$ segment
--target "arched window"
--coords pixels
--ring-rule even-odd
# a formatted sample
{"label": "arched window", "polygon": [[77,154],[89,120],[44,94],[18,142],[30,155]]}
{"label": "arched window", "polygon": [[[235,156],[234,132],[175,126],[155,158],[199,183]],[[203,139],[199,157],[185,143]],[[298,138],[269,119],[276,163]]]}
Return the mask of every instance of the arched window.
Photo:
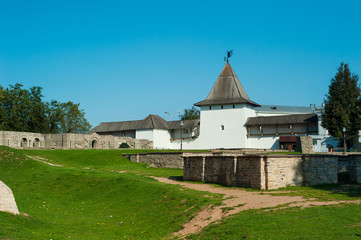
{"label": "arched window", "polygon": [[98,142],[95,138],[93,141],[92,139],[91,146],[93,149],[99,148],[98,147]]}

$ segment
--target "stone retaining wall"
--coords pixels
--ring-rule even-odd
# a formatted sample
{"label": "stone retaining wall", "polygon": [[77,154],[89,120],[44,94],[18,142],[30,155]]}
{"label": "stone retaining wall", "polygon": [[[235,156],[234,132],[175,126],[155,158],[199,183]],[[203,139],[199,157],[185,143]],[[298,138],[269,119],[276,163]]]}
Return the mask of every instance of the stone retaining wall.
{"label": "stone retaining wall", "polygon": [[72,133],[62,134],[46,134],[26,132],[0,131],[0,145],[8,146],[14,148],[25,148],[48,149],[88,149],[92,148],[99,149],[119,149],[123,143],[127,148],[148,149],[153,148],[153,144],[151,141],[144,139],[135,139],[128,137],[119,137],[111,135],[95,134],[97,133],[89,134],[76,134]]}
{"label": "stone retaining wall", "polygon": [[163,168],[179,168],[179,169],[183,168],[183,164],[182,153],[180,152],[161,152],[157,153],[149,153],[127,154],[122,154],[132,162],[141,163],[147,163],[150,167]]}
{"label": "stone retaining wall", "polygon": [[[247,187],[259,189],[275,189],[290,186],[329,184],[338,182],[339,164],[339,156],[335,155],[253,155],[221,155],[199,154],[184,154],[184,180],[211,182],[229,186],[234,186]],[[346,158],[344,157],[343,161],[347,161],[349,166],[347,170],[350,174],[351,181],[357,182],[361,182],[361,155],[353,155]]]}

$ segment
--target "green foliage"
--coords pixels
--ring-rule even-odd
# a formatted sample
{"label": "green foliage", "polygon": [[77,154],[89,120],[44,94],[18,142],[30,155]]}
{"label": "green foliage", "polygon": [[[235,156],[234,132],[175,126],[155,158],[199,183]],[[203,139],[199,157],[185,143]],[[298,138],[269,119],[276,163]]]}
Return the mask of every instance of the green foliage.
{"label": "green foliage", "polygon": [[80,110],[79,107],[80,104],[74,104],[73,102],[69,101],[68,102],[60,104],[61,111],[60,126],[60,131],[64,133],[85,133],[89,131],[91,127],[91,126],[87,121],[85,118],[85,114],[84,110]]}
{"label": "green foliage", "polygon": [[328,130],[330,134],[340,140],[340,146],[342,146],[343,135],[342,128],[346,127],[346,142],[348,148],[352,147],[357,140],[361,126],[361,104],[360,89],[358,85],[358,76],[355,74],[351,74],[350,70],[347,64],[341,63],[336,76],[332,78],[328,93],[324,102],[325,106],[324,112],[322,116],[322,126]]}
{"label": "green foliage", "polygon": [[[203,197],[207,193],[184,189],[180,191],[180,186],[163,184],[158,182],[151,178],[128,172],[124,174],[104,169],[119,165],[132,170],[148,169],[144,164],[129,163],[116,151],[58,151],[54,154],[47,150],[43,156],[52,156],[52,161],[68,162],[65,167],[52,167],[25,157],[30,151],[15,150],[5,147],[0,147],[0,179],[12,189],[20,212],[28,214],[17,216],[0,212],[0,239],[147,239],[162,239],[181,229],[182,225],[190,219],[206,205],[212,204],[219,200]],[[98,170],[83,169],[83,166],[98,166]],[[105,168],[101,167],[104,162]],[[78,162],[72,165],[73,161]]]}
{"label": "green foliage", "polygon": [[193,106],[194,107],[192,107],[188,109],[184,109],[184,110],[183,114],[182,114],[178,116],[182,119],[180,120],[186,120],[199,119],[200,117],[200,112],[198,108],[197,110],[197,108]]}
{"label": "green foliage", "polygon": [[82,133],[90,131],[91,126],[85,118],[84,110],[79,110],[79,104],[75,104],[71,102],[61,103],[56,101],[52,101],[49,103],[43,101],[42,88],[36,86],[29,89],[23,89],[21,84],[17,84],[13,85],[9,85],[9,88],[3,89],[0,85],[0,130],[47,133]]}

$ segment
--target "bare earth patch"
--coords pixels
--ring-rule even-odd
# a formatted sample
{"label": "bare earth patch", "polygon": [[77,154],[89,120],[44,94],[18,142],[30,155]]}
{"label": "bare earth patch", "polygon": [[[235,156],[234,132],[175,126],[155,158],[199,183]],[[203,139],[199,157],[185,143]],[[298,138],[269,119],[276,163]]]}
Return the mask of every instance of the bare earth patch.
{"label": "bare earth patch", "polygon": [[[344,203],[361,203],[361,200],[353,201],[325,201],[327,202],[314,201],[314,199],[307,199],[301,196],[273,196],[263,192],[249,192],[242,189],[222,187],[216,187],[206,184],[198,184],[185,182],[181,182],[161,177],[151,177],[161,182],[171,184],[175,184],[192,189],[200,191],[205,191],[218,194],[223,194],[223,204],[220,206],[209,207],[204,209],[187,223],[185,224],[183,229],[173,234],[179,237],[185,237],[186,235],[198,232],[203,228],[213,222],[218,221],[227,216],[249,209],[258,209],[275,207],[282,205],[287,204],[287,207],[300,207],[302,208],[314,206],[328,205]],[[286,208],[284,206],[276,209]]]}
{"label": "bare earth patch", "polygon": [[27,157],[36,161],[38,161],[51,166],[58,167],[64,167],[61,165],[59,165],[48,162],[48,159],[37,156],[31,156],[27,155]]}

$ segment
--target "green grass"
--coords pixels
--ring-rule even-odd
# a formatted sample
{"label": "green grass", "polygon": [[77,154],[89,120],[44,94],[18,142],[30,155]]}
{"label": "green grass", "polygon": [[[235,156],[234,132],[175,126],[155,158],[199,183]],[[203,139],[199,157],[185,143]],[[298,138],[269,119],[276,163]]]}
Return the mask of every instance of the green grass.
{"label": "green grass", "polygon": [[66,167],[82,169],[83,168],[88,168],[100,170],[125,171],[135,174],[139,174],[147,176],[177,177],[183,176],[183,169],[172,169],[150,168],[144,163],[132,163],[127,158],[123,157],[123,153],[157,152],[163,152],[160,150],[152,150],[154,151],[146,150],[96,150],[92,149],[90,150],[22,150],[21,152],[30,156],[39,156],[45,158],[49,162],[62,165]]}
{"label": "green grass", "polygon": [[218,224],[213,224],[205,228],[201,233],[190,236],[186,239],[209,239],[213,240],[234,239],[312,239],[361,239],[361,205],[352,204],[347,205],[327,206],[308,208],[302,210],[298,208],[291,208],[266,212],[262,210],[250,210],[239,213],[232,217],[230,217]]}
{"label": "green grass", "polygon": [[[63,168],[50,166],[27,158],[23,153],[29,154],[27,151],[15,150],[5,147],[0,147],[0,179],[13,190],[20,212],[25,213],[29,216],[16,216],[6,213],[0,213],[0,239],[68,239],[68,237],[72,239],[161,239],[178,230],[204,206],[219,203],[219,198],[211,198],[203,197],[204,193],[186,189],[180,191],[178,185],[169,185],[160,183],[148,177],[131,173],[120,173],[107,171],[115,166],[144,174],[149,173],[157,173],[157,169],[150,170],[143,165],[126,163],[124,159],[118,158],[116,152],[88,151],[65,151],[43,152],[42,156],[51,157],[54,162],[64,164]],[[179,174],[179,171],[159,169],[160,176]],[[97,171],[81,169],[86,166],[97,167]],[[130,170],[132,165],[135,170]],[[104,162],[104,169],[101,163]]]}
{"label": "green grass", "polygon": [[[120,154],[150,151],[143,150],[16,150],[0,146],[0,179],[12,188],[20,211],[27,214],[18,216],[0,212],[0,239],[161,239],[165,239],[171,236],[171,232],[176,232],[203,207],[207,205],[221,206],[219,195],[194,191],[174,185],[162,184],[146,176],[172,177],[182,179],[182,170],[149,168],[146,164],[130,162]],[[343,204],[339,205],[316,207],[303,209],[297,208],[258,210],[248,210],[229,217],[220,223],[208,226],[198,234],[189,236],[189,239],[354,239],[361,239],[361,205],[353,204]],[[266,194],[298,196],[324,201],[333,200],[352,200],[361,199],[361,184],[344,185],[334,184],[309,187],[290,187],[273,191],[261,191]],[[65,167],[54,167],[29,159],[24,155],[40,156],[55,164],[60,164]],[[233,207],[223,207],[223,211],[230,211]],[[215,198],[204,197],[205,193]],[[126,173],[119,173],[113,171],[126,171]]]}
{"label": "green grass", "polygon": [[311,186],[295,187],[290,187],[274,190],[278,193],[271,193],[274,191],[266,191],[273,195],[284,196],[303,196],[307,198],[313,198],[319,201],[345,200],[354,200],[361,199],[361,184],[324,184],[320,185],[309,187]]}

